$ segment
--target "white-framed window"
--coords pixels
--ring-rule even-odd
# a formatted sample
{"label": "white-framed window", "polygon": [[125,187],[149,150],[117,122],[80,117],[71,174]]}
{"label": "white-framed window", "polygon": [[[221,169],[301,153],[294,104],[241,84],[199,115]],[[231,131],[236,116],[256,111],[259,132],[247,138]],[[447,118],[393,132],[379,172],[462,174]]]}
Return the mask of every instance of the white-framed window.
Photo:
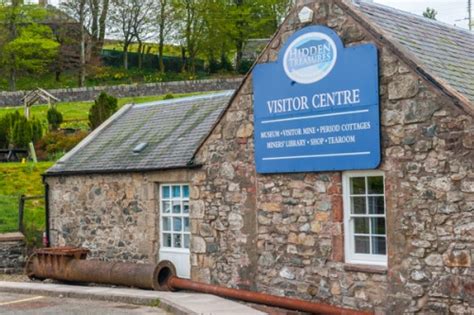
{"label": "white-framed window", "polygon": [[386,210],[384,174],[380,171],[352,171],[343,173],[344,216],[345,248],[345,261],[349,263],[387,266],[387,260]]}
{"label": "white-framed window", "polygon": [[189,252],[190,242],[189,200],[189,184],[160,184],[160,222],[161,244],[161,249],[168,249],[174,251],[178,251]]}

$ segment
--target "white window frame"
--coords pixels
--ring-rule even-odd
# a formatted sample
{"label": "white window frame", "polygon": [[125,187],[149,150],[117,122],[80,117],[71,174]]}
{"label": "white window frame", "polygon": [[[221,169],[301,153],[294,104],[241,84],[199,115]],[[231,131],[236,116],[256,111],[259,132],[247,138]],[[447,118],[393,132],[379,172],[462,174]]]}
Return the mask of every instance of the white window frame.
{"label": "white window frame", "polygon": [[[185,213],[176,214],[172,212],[172,202],[171,205],[170,213],[164,213],[162,205],[163,205],[163,201],[168,200],[173,201],[172,192],[172,186],[180,186],[181,192],[183,186],[188,186],[189,192],[191,188],[189,183],[160,183],[158,186],[159,191],[159,195],[160,225],[160,252],[178,253],[189,254],[191,249],[187,248],[184,248],[184,235],[189,235],[189,246],[191,241],[190,225],[188,233],[184,231],[184,219],[187,217],[190,221],[190,213],[184,214]],[[174,233],[174,231],[165,231],[163,229],[163,217],[167,217],[171,218],[170,222],[171,228],[173,230],[173,217],[178,217],[182,218],[182,227],[183,231],[179,233]],[[173,244],[173,234],[181,234],[183,247],[182,248],[172,247],[165,246],[164,241],[164,234],[172,234],[172,246]],[[163,198],[163,186],[170,186],[170,198]],[[189,205],[189,197],[185,198],[181,196],[179,199],[173,199],[176,200],[180,200],[181,204],[181,208],[183,208],[183,202],[187,200]]]}
{"label": "white window frame", "polygon": [[[387,266],[388,241],[387,228],[386,188],[384,172],[376,170],[372,170],[370,171],[351,171],[343,173],[343,197],[344,219],[344,233],[345,261],[346,263],[353,264],[374,265],[379,266]],[[353,177],[371,177],[374,176],[379,176],[383,177],[384,187],[384,208],[385,212],[383,216],[385,219],[385,223],[386,255],[368,254],[356,254],[355,249],[353,227],[351,220],[354,216],[351,212],[351,206],[350,179]],[[373,215],[367,214],[361,216],[368,217],[383,217],[380,215]],[[371,230],[371,225],[369,221],[369,227]]]}

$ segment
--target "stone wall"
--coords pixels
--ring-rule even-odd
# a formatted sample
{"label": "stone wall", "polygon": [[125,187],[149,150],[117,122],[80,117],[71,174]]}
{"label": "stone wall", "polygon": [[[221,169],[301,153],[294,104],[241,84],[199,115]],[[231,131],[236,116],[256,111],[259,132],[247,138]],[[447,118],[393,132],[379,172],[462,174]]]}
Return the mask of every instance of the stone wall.
{"label": "stone wall", "polygon": [[[352,266],[344,263],[343,214],[341,172],[264,175],[256,174],[254,160],[252,87],[250,76],[228,110],[199,151],[196,160],[204,167],[194,175],[191,199],[192,229],[192,277],[198,280],[236,287],[247,287],[279,295],[292,296],[353,308],[368,309],[394,314],[419,312],[443,314],[467,314],[473,311],[474,274],[472,261],[474,257],[474,174],[473,118],[455,106],[453,102],[410,69],[402,59],[378,42],[332,1],[320,0],[309,5],[315,12],[314,23],[326,25],[335,30],[346,45],[376,41],[379,50],[382,133],[382,163],[379,168],[385,172],[388,239],[388,266],[386,270],[364,266]],[[279,50],[293,32],[303,26],[291,15],[259,62],[275,61]]]}
{"label": "stone wall", "polygon": [[0,235],[0,273],[12,274],[17,273],[22,273],[26,260],[26,245],[24,240],[24,236],[20,233],[4,233]]}
{"label": "stone wall", "polygon": [[[212,91],[229,90],[236,89],[243,78],[238,77],[236,78],[229,78],[187,81],[180,81],[157,83],[126,85],[89,87],[64,89],[53,89],[47,91],[63,102],[88,101],[94,100],[100,93],[104,91],[118,98],[140,96],[160,95],[170,93],[187,93]],[[19,91],[15,92],[0,92],[0,107],[23,105],[21,99],[28,91]]]}
{"label": "stone wall", "polygon": [[189,176],[186,170],[181,171],[166,171],[158,173],[131,173],[107,175],[92,175],[53,177],[47,177],[46,181],[50,188],[49,192],[50,204],[50,237],[52,246],[76,246],[88,248],[91,252],[90,256],[106,260],[119,260],[137,262],[154,262],[158,261],[159,239],[159,213],[157,200],[158,182],[189,182]]}

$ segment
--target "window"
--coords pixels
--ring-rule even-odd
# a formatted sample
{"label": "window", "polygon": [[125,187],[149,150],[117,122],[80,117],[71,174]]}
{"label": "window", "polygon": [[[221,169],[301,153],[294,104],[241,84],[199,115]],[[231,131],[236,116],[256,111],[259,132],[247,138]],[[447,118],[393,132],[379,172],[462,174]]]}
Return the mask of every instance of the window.
{"label": "window", "polygon": [[385,203],[384,177],[382,172],[374,171],[369,172],[349,172],[345,173],[343,179],[344,211],[345,250],[346,262],[351,263],[379,265],[385,266],[387,262],[386,208]]}
{"label": "window", "polygon": [[190,239],[189,204],[189,185],[183,184],[165,184],[160,186],[160,206],[161,222],[160,226],[161,236],[161,247],[165,248],[189,251]]}

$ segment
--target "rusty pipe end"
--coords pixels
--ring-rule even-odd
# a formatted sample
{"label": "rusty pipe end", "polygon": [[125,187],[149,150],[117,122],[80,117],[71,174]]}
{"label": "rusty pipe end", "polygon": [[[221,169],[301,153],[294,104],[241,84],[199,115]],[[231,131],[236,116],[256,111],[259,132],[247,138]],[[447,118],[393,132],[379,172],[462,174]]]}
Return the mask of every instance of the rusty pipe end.
{"label": "rusty pipe end", "polygon": [[176,274],[176,269],[172,262],[167,260],[164,260],[159,263],[155,269],[154,274],[153,289],[160,291],[176,291],[177,289],[171,286],[170,281],[171,277],[176,277],[177,273]]}

